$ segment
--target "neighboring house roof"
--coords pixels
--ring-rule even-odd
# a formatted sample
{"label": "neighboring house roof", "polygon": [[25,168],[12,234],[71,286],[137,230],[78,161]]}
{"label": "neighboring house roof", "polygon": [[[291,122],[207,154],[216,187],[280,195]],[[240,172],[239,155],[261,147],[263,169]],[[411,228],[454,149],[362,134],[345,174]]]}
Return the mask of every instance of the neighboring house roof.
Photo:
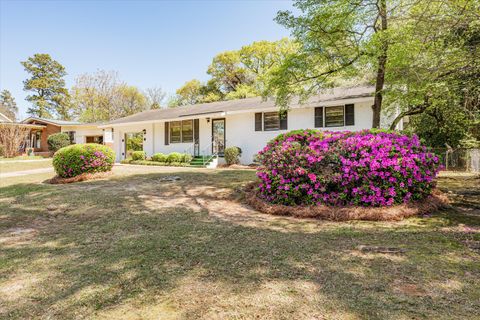
{"label": "neighboring house roof", "polygon": [[[259,96],[254,98],[250,98],[191,105],[173,108],[150,110],[142,112],[122,118],[114,120],[103,126],[129,123],[153,121],[158,120],[167,120],[185,117],[201,115],[205,116],[209,114],[228,112],[235,112],[248,111],[258,109],[266,109],[275,107],[275,103],[272,99],[264,100]],[[325,90],[325,93],[319,94],[307,99],[304,103],[300,103],[298,98],[292,101],[289,108],[296,108],[318,106],[324,103],[341,100],[361,98],[372,97],[375,91],[374,87],[366,86],[361,87],[345,88],[336,88]]]}
{"label": "neighboring house roof", "polygon": [[5,122],[9,122],[9,123],[13,122],[12,120],[2,113],[0,113],[0,122],[4,123]]}
{"label": "neighboring house roof", "polygon": [[80,126],[97,127],[103,123],[97,122],[99,123],[83,123],[76,121],[68,121],[62,120],[48,119],[36,117],[30,117],[22,121],[22,123],[42,123],[51,124],[63,127]]}
{"label": "neighboring house roof", "polygon": [[68,121],[62,120],[48,119],[36,117],[30,117],[26,119],[21,122],[23,123],[42,122],[59,126],[68,125],[81,125],[81,123],[76,121]]}

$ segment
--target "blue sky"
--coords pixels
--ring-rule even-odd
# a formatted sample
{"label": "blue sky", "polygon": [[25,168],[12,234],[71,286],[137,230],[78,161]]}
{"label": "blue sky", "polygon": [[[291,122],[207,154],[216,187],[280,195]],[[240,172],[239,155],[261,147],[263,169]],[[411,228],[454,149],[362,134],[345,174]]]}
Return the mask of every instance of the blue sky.
{"label": "blue sky", "polygon": [[118,71],[121,79],[142,89],[159,86],[171,94],[186,81],[195,78],[202,80],[209,78],[205,71],[214,55],[222,51],[236,49],[257,40],[276,40],[289,35],[288,31],[273,20],[278,10],[291,9],[291,2],[287,1],[102,1],[20,1],[0,0],[0,89],[7,89],[12,92],[20,109],[20,118],[26,117],[25,112],[29,105],[24,99],[27,93],[23,91],[23,81],[28,76],[19,62],[36,53],[47,53],[64,65],[68,73],[66,79],[68,88],[72,85],[76,76],[85,73],[92,73],[99,69]]}

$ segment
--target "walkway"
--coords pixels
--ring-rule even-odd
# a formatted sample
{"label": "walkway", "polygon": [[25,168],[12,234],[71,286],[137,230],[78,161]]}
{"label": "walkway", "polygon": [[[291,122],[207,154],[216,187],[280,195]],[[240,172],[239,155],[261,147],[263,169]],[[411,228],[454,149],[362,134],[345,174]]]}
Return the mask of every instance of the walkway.
{"label": "walkway", "polygon": [[43,168],[20,171],[17,171],[0,174],[0,179],[5,178],[23,176],[33,174],[45,173],[52,172],[54,171],[52,167],[48,167],[50,168]]}

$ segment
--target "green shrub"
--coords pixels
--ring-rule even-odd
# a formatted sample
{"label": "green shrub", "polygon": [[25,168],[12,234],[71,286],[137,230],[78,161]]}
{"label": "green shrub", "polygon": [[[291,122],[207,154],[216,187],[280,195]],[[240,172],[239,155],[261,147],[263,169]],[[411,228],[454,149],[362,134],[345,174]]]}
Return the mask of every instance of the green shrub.
{"label": "green shrub", "polygon": [[133,151],[132,154],[132,160],[144,160],[146,159],[146,155],[145,151]]}
{"label": "green shrub", "polygon": [[157,162],[166,162],[167,158],[167,156],[165,154],[161,153],[155,153],[151,158],[152,161]]}
{"label": "green shrub", "polygon": [[61,132],[62,133],[56,133],[49,136],[48,135],[47,141],[49,150],[55,152],[58,150],[71,144],[70,141],[69,135]]}
{"label": "green shrub", "polygon": [[157,166],[166,166],[181,167],[188,166],[188,164],[187,163],[179,162],[169,162],[171,163],[165,162],[160,162],[145,160],[131,160],[127,163],[137,165]]}
{"label": "green shrub", "polygon": [[183,157],[181,153],[175,152],[171,152],[167,157],[167,162],[181,162]]}
{"label": "green shrub", "polygon": [[183,154],[182,155],[182,160],[181,162],[185,163],[189,163],[191,162],[193,158],[191,154],[185,153]]}
{"label": "green shrub", "polygon": [[239,163],[239,159],[241,155],[242,152],[240,148],[235,146],[231,147],[229,147],[224,150],[224,155],[227,165],[237,164]]}
{"label": "green shrub", "polygon": [[62,148],[56,152],[53,158],[53,166],[58,176],[66,178],[76,176],[85,173],[107,172],[111,170],[115,160],[115,154],[112,149],[106,146],[98,144],[75,144]]}

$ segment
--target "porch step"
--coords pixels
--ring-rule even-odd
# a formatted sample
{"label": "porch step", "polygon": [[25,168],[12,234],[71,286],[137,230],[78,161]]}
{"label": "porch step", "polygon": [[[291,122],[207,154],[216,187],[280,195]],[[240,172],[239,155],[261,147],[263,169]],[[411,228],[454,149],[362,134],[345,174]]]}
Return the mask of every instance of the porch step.
{"label": "porch step", "polygon": [[211,156],[196,156],[191,160],[190,165],[192,167],[197,167],[204,168],[213,161],[213,157]]}

